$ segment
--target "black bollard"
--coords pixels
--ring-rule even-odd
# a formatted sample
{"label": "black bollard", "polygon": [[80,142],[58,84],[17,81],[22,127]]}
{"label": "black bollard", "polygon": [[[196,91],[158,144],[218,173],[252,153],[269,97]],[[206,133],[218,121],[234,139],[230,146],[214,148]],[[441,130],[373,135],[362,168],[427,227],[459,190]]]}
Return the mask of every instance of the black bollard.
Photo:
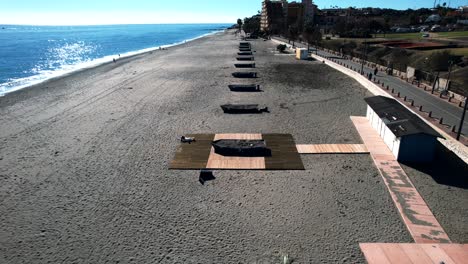
{"label": "black bollard", "polygon": [[407,96],[404,96],[404,102],[408,101],[407,100]]}
{"label": "black bollard", "polygon": [[419,108],[419,111],[423,111],[423,107],[422,104]]}
{"label": "black bollard", "polygon": [[432,111],[429,112],[429,117],[432,118]]}
{"label": "black bollard", "polygon": [[395,92],[394,88],[392,88],[391,93],[393,94]]}
{"label": "black bollard", "polygon": [[397,95],[398,98],[400,98],[400,92],[398,92]]}
{"label": "black bollard", "polygon": [[411,102],[411,106],[415,107],[414,106],[414,102],[416,101],[412,100]]}
{"label": "black bollard", "polygon": [[452,133],[455,133],[456,132],[456,128],[455,124],[452,128]]}
{"label": "black bollard", "polygon": [[441,117],[439,121],[439,125],[440,123],[442,126],[443,122],[443,118]]}

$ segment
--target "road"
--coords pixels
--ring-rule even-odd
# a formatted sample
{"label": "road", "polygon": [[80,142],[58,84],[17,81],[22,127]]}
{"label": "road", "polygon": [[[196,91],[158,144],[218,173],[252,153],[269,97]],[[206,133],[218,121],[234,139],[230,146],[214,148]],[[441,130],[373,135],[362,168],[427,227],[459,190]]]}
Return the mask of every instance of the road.
{"label": "road", "polygon": [[[389,85],[390,89],[394,89],[396,93],[400,92],[401,97],[407,96],[408,99],[412,99],[415,101],[415,105],[423,105],[423,111],[427,112],[432,111],[433,116],[438,118],[442,117],[444,124],[451,126],[457,126],[457,130],[460,123],[460,119],[462,115],[463,109],[438,98],[437,97],[398,78],[393,76],[390,76],[383,72],[379,72],[375,78],[380,81],[380,83],[384,82],[385,86]],[[333,54],[322,50],[318,50],[318,55],[324,57],[332,57],[341,60],[344,64],[354,68],[361,69],[361,64],[350,60],[340,58]],[[466,117],[465,119],[462,132],[463,135],[468,135],[468,119]],[[365,66],[364,69],[365,74],[372,73],[373,75],[373,69]],[[307,47],[306,44],[297,42],[294,44],[298,47]],[[286,39],[275,37],[277,39],[284,42],[289,42]]]}

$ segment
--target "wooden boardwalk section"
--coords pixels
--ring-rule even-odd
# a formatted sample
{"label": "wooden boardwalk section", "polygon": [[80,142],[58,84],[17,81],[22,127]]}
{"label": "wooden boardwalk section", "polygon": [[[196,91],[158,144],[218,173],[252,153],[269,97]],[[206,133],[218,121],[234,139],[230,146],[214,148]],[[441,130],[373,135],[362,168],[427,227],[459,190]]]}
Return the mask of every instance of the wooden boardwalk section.
{"label": "wooden boardwalk section", "polygon": [[361,144],[316,144],[312,145],[297,145],[297,149],[300,154],[368,154],[369,152],[365,145]]}
{"label": "wooden boardwalk section", "polygon": [[372,127],[366,117],[351,117],[353,122],[372,157],[378,169],[405,224],[416,243],[450,243],[450,239],[435,217],[398,162],[376,131]]}
{"label": "wooden boardwalk section", "polygon": [[[174,158],[169,166],[170,169],[181,170],[197,170],[201,169],[222,170],[304,170],[304,166],[297,150],[295,142],[291,134],[192,134],[186,136],[195,137],[196,141],[190,144],[180,144],[176,151]],[[212,142],[221,139],[256,140],[265,140],[269,149],[271,150],[272,155],[267,157],[241,157],[223,156],[215,153]]]}
{"label": "wooden boardwalk section", "polygon": [[468,245],[464,244],[393,244],[377,243],[375,244],[360,244],[360,247],[368,263],[369,264],[426,264],[430,263],[437,264],[459,264],[468,263]]}

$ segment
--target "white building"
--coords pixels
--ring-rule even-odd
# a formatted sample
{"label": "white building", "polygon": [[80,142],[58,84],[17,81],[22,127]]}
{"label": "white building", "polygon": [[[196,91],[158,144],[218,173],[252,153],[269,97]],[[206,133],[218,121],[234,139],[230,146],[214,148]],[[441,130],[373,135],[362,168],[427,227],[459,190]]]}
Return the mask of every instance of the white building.
{"label": "white building", "polygon": [[380,96],[376,96],[364,99],[368,103],[367,114],[367,118],[370,122],[373,128],[376,129],[380,136],[384,141],[398,161],[407,162],[431,162],[434,158],[437,139],[442,136],[417,116],[395,100],[391,98]]}

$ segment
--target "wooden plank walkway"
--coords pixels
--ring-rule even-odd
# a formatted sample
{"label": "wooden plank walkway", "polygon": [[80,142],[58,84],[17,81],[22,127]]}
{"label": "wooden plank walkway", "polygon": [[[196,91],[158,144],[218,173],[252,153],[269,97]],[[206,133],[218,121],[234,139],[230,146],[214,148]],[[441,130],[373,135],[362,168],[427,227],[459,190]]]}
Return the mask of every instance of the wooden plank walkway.
{"label": "wooden plank walkway", "polygon": [[322,144],[306,145],[302,144],[296,146],[299,153],[302,154],[368,154],[369,152],[364,144]]}
{"label": "wooden plank walkway", "polygon": [[[266,169],[265,157],[241,157],[223,156],[215,153],[214,148],[211,148],[211,150],[206,167],[208,169],[241,169],[258,170],[262,170]],[[214,140],[214,141],[223,139],[244,140],[262,140],[262,134],[216,134]]]}
{"label": "wooden plank walkway", "polygon": [[426,264],[430,263],[439,264],[457,264],[468,263],[468,245],[464,244],[395,244],[377,243],[373,244],[367,243],[361,243],[360,247],[368,263],[369,264]]}
{"label": "wooden plank walkway", "polygon": [[427,205],[389,149],[378,134],[372,127],[366,117],[351,117],[351,118],[367,148],[370,152],[375,164],[377,167],[404,222],[416,243],[450,243],[450,239],[433,214]]}

